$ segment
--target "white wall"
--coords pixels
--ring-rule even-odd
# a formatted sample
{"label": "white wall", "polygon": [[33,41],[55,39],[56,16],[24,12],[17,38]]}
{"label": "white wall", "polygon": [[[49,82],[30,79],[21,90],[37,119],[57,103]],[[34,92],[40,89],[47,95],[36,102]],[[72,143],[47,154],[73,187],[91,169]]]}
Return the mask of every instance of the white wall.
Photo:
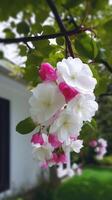
{"label": "white wall", "polygon": [[10,191],[14,193],[18,192],[19,190],[28,188],[33,187],[38,180],[39,180],[39,176],[41,172],[37,162],[33,160],[32,155],[32,150],[30,142],[31,136],[31,134],[25,135],[25,136],[18,134],[15,130],[16,124],[21,120],[29,116],[28,111],[29,110],[28,101],[30,95],[25,86],[9,78],[2,75],[0,75],[0,97],[2,97],[10,100],[10,104],[11,108],[10,113],[10,137],[11,141],[10,148]]}

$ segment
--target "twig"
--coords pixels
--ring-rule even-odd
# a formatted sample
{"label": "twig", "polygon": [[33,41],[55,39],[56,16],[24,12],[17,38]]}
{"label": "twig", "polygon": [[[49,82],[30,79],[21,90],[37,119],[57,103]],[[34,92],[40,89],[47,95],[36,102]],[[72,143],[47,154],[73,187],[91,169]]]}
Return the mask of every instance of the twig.
{"label": "twig", "polygon": [[58,24],[61,32],[65,33],[65,38],[67,43],[68,49],[71,56],[74,57],[74,54],[72,49],[71,42],[67,34],[66,33],[67,32],[65,27],[59,15],[56,7],[53,1],[51,0],[46,0],[49,6],[53,13]]}
{"label": "twig", "polygon": [[30,52],[32,49],[28,43],[26,42],[23,43],[27,46],[27,47],[29,50]]}
{"label": "twig", "polygon": [[52,39],[64,36],[65,38],[65,35],[69,36],[73,35],[77,35],[77,34],[85,31],[80,28],[76,28],[76,29],[70,31],[66,31],[53,34],[42,35],[38,36],[30,36],[26,37],[12,38],[0,38],[0,43],[8,44],[17,43],[23,42],[23,43],[35,41],[42,40]]}
{"label": "twig", "polygon": [[69,57],[68,56],[68,53],[67,42],[65,38],[65,58]]}

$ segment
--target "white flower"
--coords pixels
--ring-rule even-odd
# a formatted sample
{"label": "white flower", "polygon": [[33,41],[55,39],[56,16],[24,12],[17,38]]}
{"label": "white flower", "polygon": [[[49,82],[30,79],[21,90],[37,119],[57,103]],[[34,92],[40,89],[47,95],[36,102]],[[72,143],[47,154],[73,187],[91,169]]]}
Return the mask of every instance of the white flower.
{"label": "white flower", "polygon": [[67,175],[70,177],[74,176],[74,172],[73,169],[69,169],[67,172]]}
{"label": "white flower", "polygon": [[98,109],[98,105],[96,101],[95,102],[93,93],[92,95],[89,95],[79,94],[68,103],[68,107],[67,108],[72,110],[75,113],[84,121],[88,121],[90,122],[92,118],[95,114],[95,113]]}
{"label": "white flower", "polygon": [[73,141],[71,143],[71,148],[74,152],[79,153],[80,153],[80,151],[83,146],[83,140],[78,140],[80,139]]}
{"label": "white flower", "polygon": [[77,163],[73,163],[72,168],[73,170],[77,170],[78,166],[78,164]]}
{"label": "white flower", "polygon": [[33,94],[29,101],[30,107],[31,105],[30,111],[32,119],[38,124],[38,123],[42,123],[45,122],[51,118],[65,103],[65,100],[63,96],[59,90],[56,84],[54,83],[41,83],[43,84],[38,84],[37,87],[32,90]]}
{"label": "white flower", "polygon": [[78,164],[74,163],[73,162],[72,168],[74,171],[75,175],[80,175],[78,176],[82,175],[82,169]]}
{"label": "white flower", "polygon": [[72,151],[77,152],[75,153],[80,153],[80,151],[83,146],[83,140],[76,139],[78,140],[69,140],[69,143],[65,143],[63,144],[63,148],[65,152]]}
{"label": "white flower", "polygon": [[42,144],[42,145],[38,143],[36,144],[32,143],[33,149],[33,153],[35,158],[40,161],[42,162],[46,162],[45,161],[50,159],[52,155],[53,148],[52,147],[48,142],[48,136],[44,134],[42,134],[42,136],[44,140],[44,144]]}
{"label": "white flower", "polygon": [[75,58],[69,57],[67,59],[63,59],[62,61],[57,63],[57,73],[60,79],[62,78],[68,85],[73,87],[79,91],[80,92],[85,93],[89,93],[93,92],[94,89],[96,84],[96,79],[94,78],[93,77],[92,73],[88,65],[83,63],[79,58]]}
{"label": "white flower", "polygon": [[101,138],[99,139],[98,140],[98,144],[105,148],[107,147],[107,141],[105,139]]}
{"label": "white flower", "polygon": [[77,115],[76,115],[70,111],[69,111],[65,109],[65,110],[60,113],[59,117],[55,120],[53,124],[51,125],[50,130],[49,132],[52,133],[56,133],[58,137],[59,141],[63,142],[67,142],[69,139],[69,137],[75,135],[73,136],[78,136],[82,126],[82,122],[78,119]]}

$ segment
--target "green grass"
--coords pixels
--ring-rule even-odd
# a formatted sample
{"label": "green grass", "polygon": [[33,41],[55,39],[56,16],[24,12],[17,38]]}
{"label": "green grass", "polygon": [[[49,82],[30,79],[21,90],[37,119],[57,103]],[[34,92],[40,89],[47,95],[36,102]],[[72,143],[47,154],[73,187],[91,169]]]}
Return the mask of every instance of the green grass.
{"label": "green grass", "polygon": [[98,168],[100,169],[95,168],[97,169],[88,169],[84,170],[84,172],[82,176],[76,176],[68,180],[61,184],[56,192],[54,199],[57,200],[112,200],[112,170],[110,169],[104,169]]}

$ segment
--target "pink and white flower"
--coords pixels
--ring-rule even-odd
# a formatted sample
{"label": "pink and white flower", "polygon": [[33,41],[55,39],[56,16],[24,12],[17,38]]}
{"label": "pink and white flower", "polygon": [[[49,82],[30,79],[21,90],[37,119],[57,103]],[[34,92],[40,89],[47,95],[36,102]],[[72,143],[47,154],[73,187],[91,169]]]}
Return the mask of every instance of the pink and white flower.
{"label": "pink and white flower", "polygon": [[65,152],[68,152],[73,151],[77,153],[80,153],[80,151],[83,146],[83,140],[76,139],[78,140],[69,140],[69,142],[67,144],[65,143],[62,145]]}
{"label": "pink and white flower", "polygon": [[51,158],[53,149],[52,147],[48,142],[48,138],[46,134],[42,133],[42,136],[44,143],[39,141],[37,141],[37,144],[34,139],[32,139],[33,153],[35,158],[41,162],[44,163]]}
{"label": "pink and white flower", "polygon": [[59,82],[59,88],[62,93],[64,96],[66,100],[66,102],[67,102],[74,98],[79,92],[75,89],[72,87],[68,86],[65,82],[61,82],[60,84]]}
{"label": "pink and white flower", "polygon": [[102,147],[106,148],[107,146],[107,141],[105,139],[101,138],[99,138],[98,140],[98,144],[101,148]]}
{"label": "pink and white flower", "polygon": [[[57,68],[55,69],[48,63],[42,63],[40,67],[39,72],[40,77],[43,82],[37,85],[32,91],[32,95],[29,100],[30,108],[30,114],[32,119],[37,126],[39,131],[32,136],[31,141],[33,147],[33,151],[35,156],[40,162],[42,167],[46,168],[53,165],[67,162],[67,156],[69,152],[73,151],[79,153],[83,145],[83,141],[76,138],[80,135],[81,129],[83,125],[83,122],[88,121],[90,122],[95,114],[98,108],[98,104],[96,103],[95,98],[93,91],[96,84],[96,80],[93,75],[88,65],[84,64],[79,58],[74,58],[68,57],[67,59],[63,59],[62,61],[57,63]],[[96,149],[97,153],[100,157],[105,154],[106,147],[106,143],[101,139],[97,142]],[[72,168],[70,173],[73,171]]]}
{"label": "pink and white flower", "polygon": [[54,83],[40,83],[42,84],[38,84],[38,86],[33,89],[32,92],[33,93],[29,101],[30,106],[30,110],[31,116],[34,122],[38,123],[36,124],[41,124],[45,122],[51,118],[56,112],[64,106],[65,102],[65,100],[63,96],[59,90],[56,84]]}
{"label": "pink and white flower", "polygon": [[90,142],[90,146],[96,149],[93,150],[96,152],[96,159],[100,160],[103,159],[104,156],[107,152],[107,141],[105,139],[101,138],[100,138],[96,141],[94,140]]}
{"label": "pink and white flower", "polygon": [[83,93],[92,93],[95,87],[96,83],[96,79],[92,77],[94,76],[93,75],[88,65],[83,63],[79,58],[75,58],[69,57],[67,59],[63,59],[62,61],[57,63],[57,73],[60,80],[60,77],[70,86],[74,88],[80,92]]}
{"label": "pink and white flower", "polygon": [[49,132],[52,133],[58,134],[57,135],[60,142],[67,142],[69,140],[70,136],[78,136],[82,126],[82,121],[80,121],[80,120],[75,113],[72,113],[72,112],[65,109],[65,110],[61,112],[59,116],[50,127],[50,128]]}
{"label": "pink and white flower", "polygon": [[72,168],[74,172],[74,175],[78,175],[78,176],[82,175],[82,167],[79,165],[81,164],[73,163]]}
{"label": "pink and white flower", "polygon": [[48,63],[42,63],[39,70],[39,74],[42,80],[45,81],[56,81],[57,77],[56,70],[52,67],[53,66]]}
{"label": "pink and white flower", "polygon": [[31,143],[34,144],[38,144],[43,145],[44,144],[44,140],[41,133],[36,133],[32,136]]}
{"label": "pink and white flower", "polygon": [[58,139],[57,135],[55,134],[49,134],[48,139],[49,143],[55,148],[57,148],[61,146],[62,144]]}
{"label": "pink and white flower", "polygon": [[93,140],[89,142],[89,145],[92,147],[96,147],[97,145],[97,141],[95,140]]}
{"label": "pink and white flower", "polygon": [[94,96],[93,94],[89,95],[79,94],[69,102],[67,108],[71,110],[72,111],[77,114],[77,116],[83,120],[81,121],[88,121],[90,122],[92,118],[95,114],[95,113],[98,109],[98,105],[96,101],[94,100]]}

